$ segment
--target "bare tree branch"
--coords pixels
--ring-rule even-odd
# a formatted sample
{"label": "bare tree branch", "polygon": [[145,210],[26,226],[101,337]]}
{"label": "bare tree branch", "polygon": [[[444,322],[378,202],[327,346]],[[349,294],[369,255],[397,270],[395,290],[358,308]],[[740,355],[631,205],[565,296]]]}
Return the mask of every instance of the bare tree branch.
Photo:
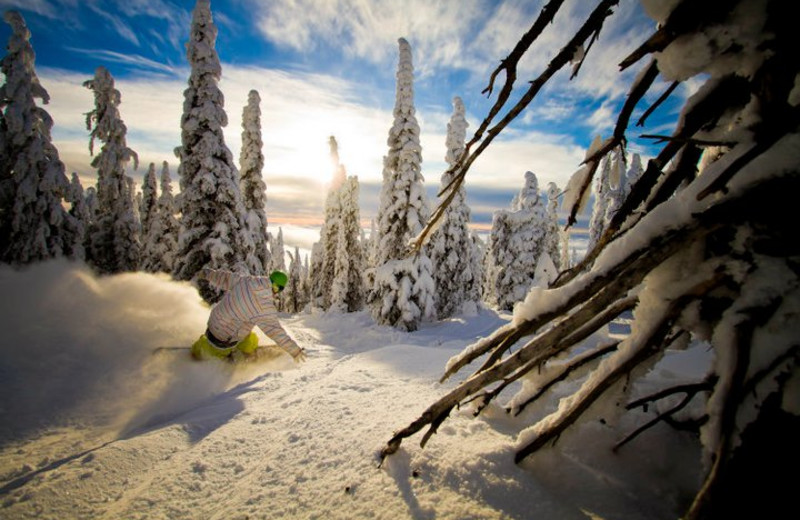
{"label": "bare tree branch", "polygon": [[[676,405],[652,419],[638,428],[614,445],[611,451],[616,451],[645,431],[662,421],[667,422],[667,419],[685,407],[695,396],[698,392],[706,392],[712,390],[714,385],[718,378],[715,376],[702,382],[677,386],[660,392],[656,395],[641,399],[636,402],[642,404],[658,400],[663,398],[680,392],[685,394],[683,399]],[[634,403],[631,403],[625,407],[629,410],[635,408]]]}
{"label": "bare tree branch", "polygon": [[[576,51],[591,35],[600,30],[606,18],[612,14],[611,7],[615,6],[619,0],[601,0],[584,24],[571,39],[551,61],[541,75],[531,82],[528,90],[498,123],[486,130],[487,136],[483,139],[483,133],[494,117],[487,117],[471,140],[466,144],[464,152],[457,164],[452,167],[448,172],[453,171],[453,179],[446,189],[452,192],[439,205],[433,213],[429,221],[418,236],[412,239],[409,246],[412,251],[419,250],[442,217],[447,204],[451,202],[454,197],[453,193],[462,185],[466,174],[473,163],[499,134],[527,107],[547,81],[570,61]],[[477,143],[481,141],[477,148],[471,152],[471,147]]]}
{"label": "bare tree branch", "polygon": [[670,85],[661,95],[643,114],[637,122],[635,126],[644,126],[647,118],[668,98],[681,82],[676,81],[670,84]]}

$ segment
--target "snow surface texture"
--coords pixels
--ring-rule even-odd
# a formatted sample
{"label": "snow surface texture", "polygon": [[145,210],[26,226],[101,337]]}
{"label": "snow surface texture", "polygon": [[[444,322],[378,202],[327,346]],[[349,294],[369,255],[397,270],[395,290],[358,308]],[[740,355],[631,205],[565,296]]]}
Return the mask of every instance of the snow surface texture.
{"label": "snow surface texture", "polygon": [[[299,518],[429,518],[656,519],[677,518],[699,483],[698,441],[667,429],[654,428],[614,456],[609,447],[620,438],[597,421],[582,427],[519,467],[512,463],[516,436],[533,418],[554,411],[558,399],[575,391],[575,383],[557,387],[553,398],[516,420],[497,407],[475,419],[464,409],[444,424],[423,451],[410,442],[377,469],[377,452],[395,429],[407,423],[450,387],[436,383],[448,358],[511,318],[487,310],[426,326],[411,334],[375,324],[366,312],[284,316],[284,327],[310,353],[307,363],[296,366],[287,355],[276,356],[259,365],[233,367],[218,362],[194,363],[178,352],[151,353],[158,346],[189,345],[204,328],[209,309],[189,283],[170,281],[166,276],[138,273],[95,278],[87,268],[61,260],[39,264],[21,272],[0,267],[0,321],[4,333],[0,342],[0,390],[6,398],[0,408],[0,514],[2,518],[190,519]],[[704,348],[669,353],[645,383],[658,386],[701,377],[707,366]]]}

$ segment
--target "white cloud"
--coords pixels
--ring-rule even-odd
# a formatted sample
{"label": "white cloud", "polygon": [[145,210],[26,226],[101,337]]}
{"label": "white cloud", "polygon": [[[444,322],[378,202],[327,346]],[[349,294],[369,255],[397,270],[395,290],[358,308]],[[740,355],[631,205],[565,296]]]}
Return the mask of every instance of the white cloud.
{"label": "white cloud", "polygon": [[[390,111],[361,104],[359,85],[329,76],[223,65],[223,79],[219,85],[224,94],[229,123],[225,131],[226,143],[237,161],[241,142],[241,112],[250,89],[258,90],[262,99],[262,131],[265,159],[264,177],[268,187],[268,213],[297,217],[322,216],[326,186],[332,171],[328,151],[328,136],[336,135],[341,160],[350,175],[357,175],[361,183],[380,183],[388,130],[394,119]],[[149,162],[169,161],[177,191],[177,160],[172,152],[180,143],[180,122],[187,71],[168,79],[161,75],[143,75],[115,81],[122,95],[120,114],[128,129],[127,142],[139,155],[141,165],[135,176],[138,186]],[[468,187],[518,191],[525,170],[535,171],[542,182],[554,181],[562,185],[583,157],[584,151],[564,137],[530,132],[511,131],[502,139],[498,139],[474,165],[468,177]],[[81,84],[90,77],[53,69],[41,69],[38,75],[53,99],[46,108],[55,121],[54,139],[69,172],[78,171],[86,186],[94,183],[96,173],[91,168],[84,114],[93,109],[93,94]],[[426,108],[417,113],[422,126],[423,171],[429,188],[437,190],[444,167],[445,134],[449,111]],[[375,203],[363,199],[376,194],[362,190],[362,206],[371,208]],[[472,122],[468,132],[477,127]]]}
{"label": "white cloud", "polygon": [[112,13],[93,2],[89,2],[88,5],[90,9],[110,23],[121,37],[139,47],[139,41],[135,31],[121,18]]}
{"label": "white cloud", "polygon": [[0,6],[3,10],[10,9],[15,9],[31,11],[48,18],[54,19],[57,17],[59,10],[53,3],[47,0],[0,0]]}

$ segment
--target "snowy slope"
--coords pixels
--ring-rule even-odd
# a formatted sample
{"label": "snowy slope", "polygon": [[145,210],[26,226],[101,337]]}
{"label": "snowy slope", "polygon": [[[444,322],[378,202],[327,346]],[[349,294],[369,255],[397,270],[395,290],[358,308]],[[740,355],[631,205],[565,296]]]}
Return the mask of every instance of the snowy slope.
{"label": "snowy slope", "polygon": [[[409,442],[379,470],[377,453],[395,429],[404,427],[451,386],[436,383],[449,357],[509,319],[489,311],[426,326],[413,334],[375,325],[368,313],[284,316],[285,329],[309,352],[309,361],[297,367],[287,355],[277,355],[258,365],[236,367],[214,362],[193,363],[180,352],[151,353],[156,346],[187,345],[202,331],[209,311],[192,287],[163,277],[138,273],[96,279],[86,269],[64,262],[51,262],[19,272],[0,267],[0,329],[0,391],[5,397],[0,408],[0,518],[166,519],[263,518],[559,518],[676,518],[698,485],[698,446],[692,438],[656,428],[615,455],[607,449],[620,436],[598,422],[590,424],[520,467],[512,464],[516,434],[541,410],[532,410],[524,420],[511,418],[495,407],[476,420],[465,408],[444,424],[424,450]],[[672,353],[654,372],[651,382],[701,377],[705,360],[695,351]],[[545,407],[554,408],[556,398],[572,390],[562,385]]]}

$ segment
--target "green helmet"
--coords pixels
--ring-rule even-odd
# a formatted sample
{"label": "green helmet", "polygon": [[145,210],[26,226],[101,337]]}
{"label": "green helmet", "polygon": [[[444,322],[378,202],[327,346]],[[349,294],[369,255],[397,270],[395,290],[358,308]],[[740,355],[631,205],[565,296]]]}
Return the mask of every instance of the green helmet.
{"label": "green helmet", "polygon": [[279,270],[274,270],[276,271],[272,271],[269,277],[271,282],[278,287],[279,291],[284,289],[288,281],[288,276],[283,272]]}

